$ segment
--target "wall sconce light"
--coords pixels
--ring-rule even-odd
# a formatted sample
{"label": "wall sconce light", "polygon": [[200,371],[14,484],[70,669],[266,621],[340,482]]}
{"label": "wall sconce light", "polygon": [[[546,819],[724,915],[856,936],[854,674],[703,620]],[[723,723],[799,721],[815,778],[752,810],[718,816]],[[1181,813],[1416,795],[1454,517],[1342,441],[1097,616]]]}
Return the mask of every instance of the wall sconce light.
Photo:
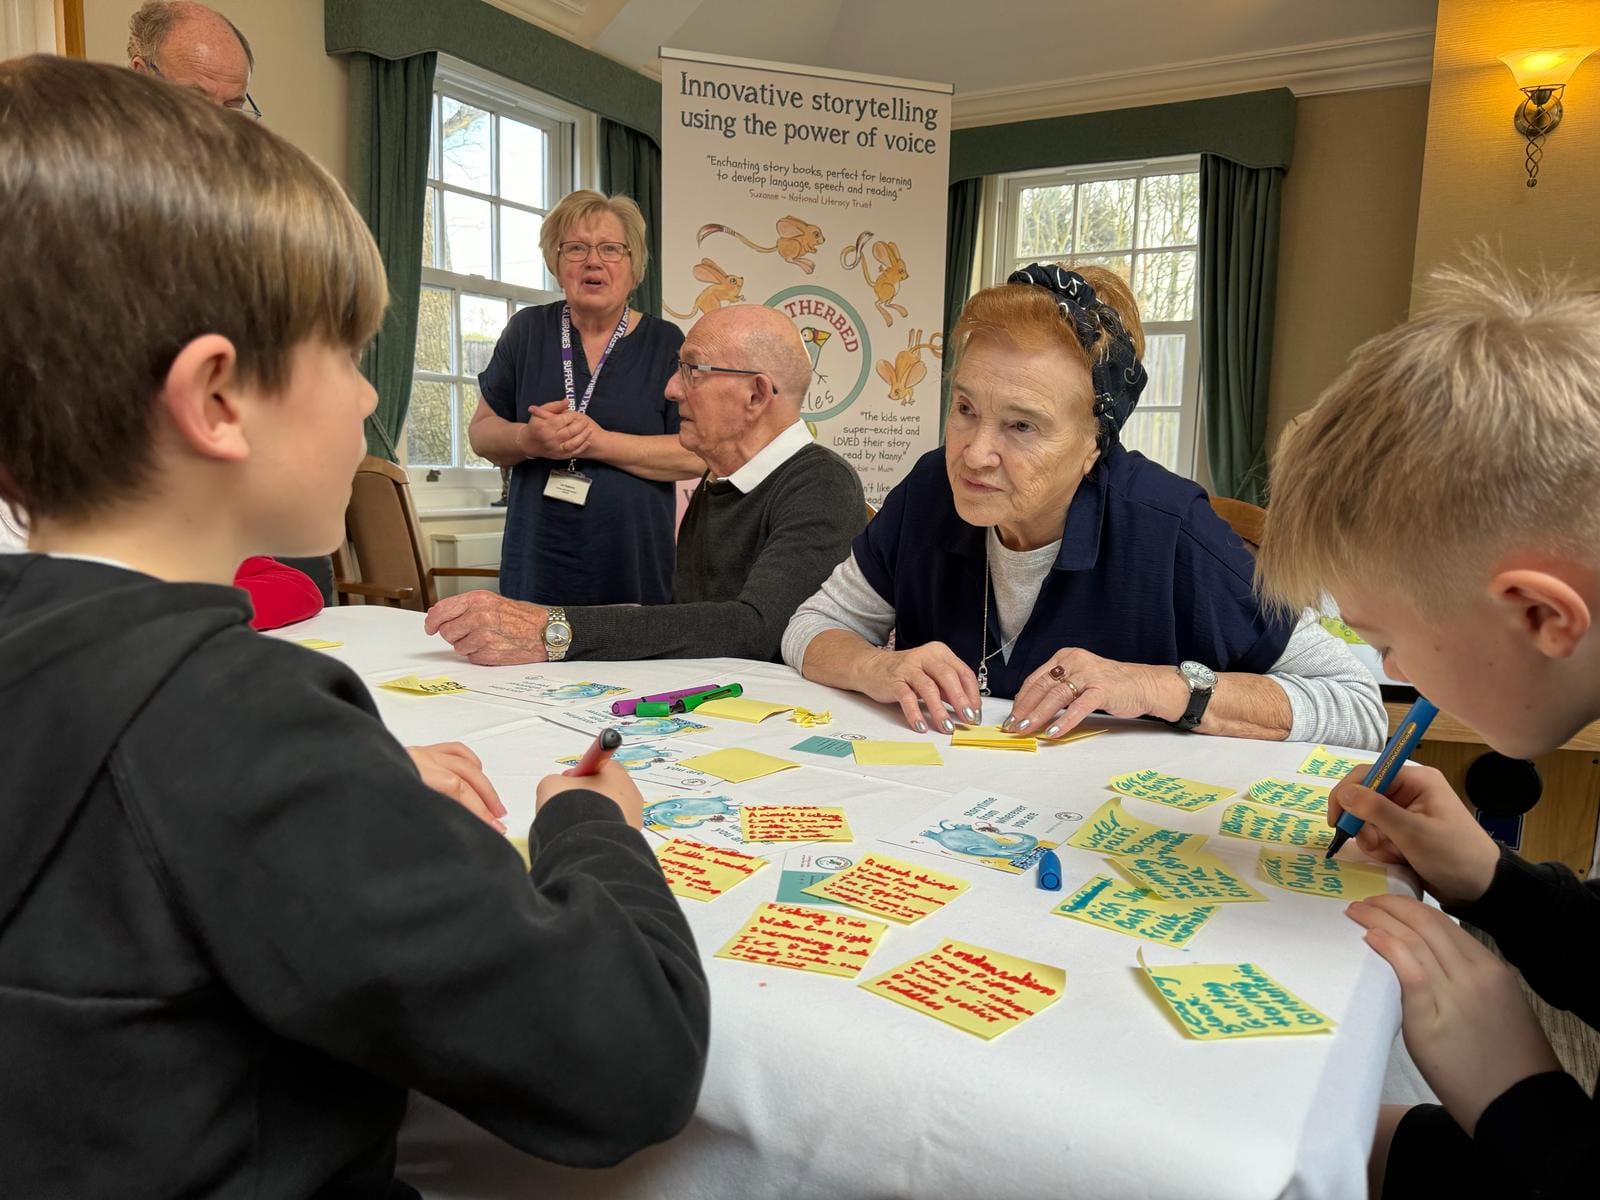
{"label": "wall sconce light", "polygon": [[1525,161],[1528,177],[1526,187],[1536,187],[1545,138],[1560,122],[1564,113],[1561,101],[1565,86],[1582,62],[1600,46],[1589,45],[1544,49],[1524,49],[1508,52],[1498,56],[1513,74],[1517,87],[1527,96],[1514,113],[1514,128],[1527,139]]}

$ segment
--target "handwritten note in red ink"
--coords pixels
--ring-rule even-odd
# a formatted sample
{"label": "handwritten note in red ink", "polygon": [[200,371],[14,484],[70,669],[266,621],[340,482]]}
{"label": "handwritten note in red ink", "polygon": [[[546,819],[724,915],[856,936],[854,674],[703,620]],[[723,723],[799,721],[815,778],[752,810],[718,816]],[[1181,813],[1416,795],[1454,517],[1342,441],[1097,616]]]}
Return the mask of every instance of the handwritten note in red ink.
{"label": "handwritten note in red ink", "polygon": [[1054,1003],[1063,993],[1066,977],[1063,969],[955,941],[947,941],[937,948],[858,986],[985,1039],[993,1039]]}
{"label": "handwritten note in red ink", "polygon": [[852,841],[853,837],[843,809],[838,807],[785,805],[755,806],[747,805],[741,807],[742,837],[747,843],[766,842],[785,842]]}
{"label": "handwritten note in red ink", "polygon": [[942,874],[920,865],[868,853],[853,866],[804,889],[806,893],[847,905],[899,924],[909,924],[938,910],[969,888],[969,881]]}
{"label": "handwritten note in red ink", "polygon": [[888,926],[841,912],[832,912],[786,904],[769,902],[760,905],[745,926],[715,953],[719,957],[851,978],[857,977]]}
{"label": "handwritten note in red ink", "polygon": [[727,848],[718,848],[676,837],[657,850],[657,856],[671,891],[681,897],[704,901],[714,899],[743,881],[768,864],[766,859]]}

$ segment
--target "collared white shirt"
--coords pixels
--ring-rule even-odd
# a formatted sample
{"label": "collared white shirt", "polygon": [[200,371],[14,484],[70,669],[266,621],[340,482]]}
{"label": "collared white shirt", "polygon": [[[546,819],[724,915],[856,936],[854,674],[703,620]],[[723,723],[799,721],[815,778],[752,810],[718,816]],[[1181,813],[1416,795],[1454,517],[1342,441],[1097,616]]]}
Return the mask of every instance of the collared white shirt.
{"label": "collared white shirt", "polygon": [[781,432],[737,470],[726,479],[745,495],[751,493],[775,471],[800,451],[812,443],[813,437],[803,420],[798,420]]}

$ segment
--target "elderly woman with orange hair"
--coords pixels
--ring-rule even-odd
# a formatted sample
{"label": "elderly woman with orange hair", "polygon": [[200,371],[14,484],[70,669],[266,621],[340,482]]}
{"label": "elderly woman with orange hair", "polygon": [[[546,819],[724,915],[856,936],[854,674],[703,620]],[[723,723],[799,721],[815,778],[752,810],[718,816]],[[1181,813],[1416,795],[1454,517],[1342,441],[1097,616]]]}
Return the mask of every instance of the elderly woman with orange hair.
{"label": "elderly woman with orange hair", "polygon": [[1369,672],[1307,612],[1296,622],[1263,610],[1252,591],[1252,555],[1210,506],[1202,488],[1121,446],[1118,435],[1145,387],[1142,328],[1134,299],[1121,279],[1105,269],[1032,265],[970,299],[951,338],[952,384],[945,447],[919,460],[820,591],[799,609],[784,634],[783,658],[808,678],[899,705],[908,725],[919,732],[979,721],[984,696],[1012,698],[1007,729],[1050,738],[1063,736],[1092,712],[1156,718],[1194,732],[1377,748],[1387,728],[1379,691]]}

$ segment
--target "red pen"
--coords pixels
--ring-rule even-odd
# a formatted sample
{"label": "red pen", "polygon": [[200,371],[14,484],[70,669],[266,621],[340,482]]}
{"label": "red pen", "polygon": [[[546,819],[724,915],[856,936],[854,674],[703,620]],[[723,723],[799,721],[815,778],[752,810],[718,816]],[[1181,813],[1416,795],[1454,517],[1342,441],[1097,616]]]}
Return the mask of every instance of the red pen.
{"label": "red pen", "polygon": [[622,743],[622,736],[617,729],[608,727],[602,730],[577,764],[565,771],[562,775],[576,777],[596,775]]}

